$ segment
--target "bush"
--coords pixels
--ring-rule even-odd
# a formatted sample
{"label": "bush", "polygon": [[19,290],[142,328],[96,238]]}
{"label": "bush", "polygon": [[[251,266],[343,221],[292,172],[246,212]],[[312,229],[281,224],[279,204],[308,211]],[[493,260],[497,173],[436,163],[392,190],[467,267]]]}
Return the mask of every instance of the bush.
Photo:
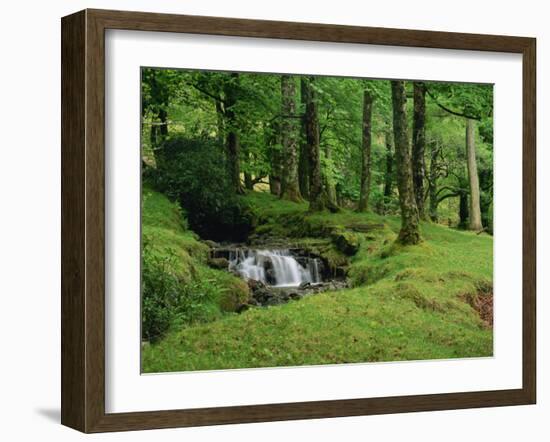
{"label": "bush", "polygon": [[209,280],[205,280],[185,282],[178,277],[175,271],[176,255],[172,250],[164,250],[161,254],[151,248],[150,243],[146,241],[143,248],[142,257],[142,338],[154,343],[164,336],[171,326],[178,326],[182,327],[193,323],[210,321],[220,315],[220,309],[217,304],[216,300],[219,288]]}
{"label": "bush", "polygon": [[186,211],[190,227],[202,237],[218,241],[225,240],[242,241],[248,236],[254,224],[252,213],[243,200],[238,198],[233,191],[228,175],[223,148],[213,141],[206,139],[185,139],[180,137],[171,139],[165,142],[162,147],[160,159],[155,172],[149,172],[154,183],[157,188],[172,198],[176,199]]}
{"label": "bush", "polygon": [[149,246],[146,242],[143,248],[142,261],[142,338],[153,342],[161,338],[169,328],[174,317],[175,310],[182,296],[182,291],[180,282],[177,276],[172,271],[175,258],[172,252],[165,256],[154,254]]}

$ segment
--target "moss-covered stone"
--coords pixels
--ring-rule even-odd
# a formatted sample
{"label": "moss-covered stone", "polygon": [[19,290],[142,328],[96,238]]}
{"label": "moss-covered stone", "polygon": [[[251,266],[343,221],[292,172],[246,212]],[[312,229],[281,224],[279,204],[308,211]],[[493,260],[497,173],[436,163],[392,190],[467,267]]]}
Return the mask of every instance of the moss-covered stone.
{"label": "moss-covered stone", "polygon": [[207,262],[208,266],[212,268],[217,269],[223,270],[228,268],[229,264],[229,261],[225,258],[221,257],[219,258],[209,258]]}
{"label": "moss-covered stone", "polygon": [[250,299],[250,290],[247,284],[244,280],[234,277],[227,280],[221,294],[219,304],[222,310],[226,312],[236,312],[243,304],[247,304]]}

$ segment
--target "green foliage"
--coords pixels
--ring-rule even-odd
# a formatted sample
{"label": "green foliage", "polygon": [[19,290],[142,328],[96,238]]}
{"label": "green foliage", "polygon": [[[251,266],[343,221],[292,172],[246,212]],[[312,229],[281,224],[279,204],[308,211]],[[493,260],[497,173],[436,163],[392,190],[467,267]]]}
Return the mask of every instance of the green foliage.
{"label": "green foliage", "polygon": [[214,141],[205,139],[191,140],[179,137],[175,137],[162,144],[163,160],[151,174],[155,187],[180,202],[181,206],[185,208],[190,226],[196,232],[202,237],[217,240],[241,240],[245,239],[253,225],[253,219],[246,205],[232,191],[225,163],[219,159],[224,156],[221,147]]}
{"label": "green foliage", "polygon": [[239,305],[246,302],[249,296],[248,287],[241,279],[221,270],[215,270],[206,266],[208,247],[203,243],[198,241],[196,234],[189,230],[183,212],[176,203],[170,202],[167,197],[145,186],[143,190],[142,211],[142,229],[143,233],[142,256],[142,338],[154,343],[162,338],[169,329],[181,329],[194,324],[208,322],[218,319],[228,312],[234,312]]}
{"label": "green foliage", "polygon": [[[485,234],[477,235],[429,223],[422,223],[423,244],[405,248],[394,243],[400,224],[395,167],[388,173],[388,158],[392,159],[392,110],[389,81],[320,77],[313,83],[318,111],[321,173],[325,191],[335,188],[341,210],[337,213],[308,213],[308,202],[285,202],[267,192],[270,177],[281,177],[281,122],[287,118],[302,119],[304,104],[296,93],[296,115],[282,115],[280,75],[206,72],[146,68],[142,70],[142,144],[146,186],[143,195],[143,290],[144,338],[154,342],[142,353],[145,371],[188,370],[307,364],[483,356],[492,355],[492,334],[474,310],[482,287],[492,280],[492,238]],[[469,195],[465,153],[465,114],[476,119],[475,143],[480,185],[483,225],[492,233],[493,181],[493,158],[492,85],[427,82],[426,113],[426,190],[435,189],[439,223],[455,227],[459,222],[459,195]],[[207,267],[208,248],[195,235],[220,241],[243,241],[255,237],[281,239],[319,255],[332,270],[346,274],[353,288],[314,296],[295,303],[267,309],[252,309],[240,315],[232,314],[250,297],[248,285],[228,272]],[[355,213],[361,173],[363,93],[367,89],[374,98],[369,213]],[[230,132],[238,139],[241,179],[253,180],[254,191],[236,196],[234,182],[229,177],[227,137]],[[414,113],[412,100],[407,101],[407,115]],[[406,82],[410,96],[413,82]],[[389,194],[385,192],[385,184],[390,183]],[[148,185],[170,197],[152,191]]]}
{"label": "green foliage", "polygon": [[183,297],[180,282],[173,270],[175,262],[175,257],[173,253],[169,252],[164,256],[161,257],[151,253],[149,243],[144,242],[142,252],[142,338],[153,342],[161,338],[169,328],[175,316],[175,310]]}

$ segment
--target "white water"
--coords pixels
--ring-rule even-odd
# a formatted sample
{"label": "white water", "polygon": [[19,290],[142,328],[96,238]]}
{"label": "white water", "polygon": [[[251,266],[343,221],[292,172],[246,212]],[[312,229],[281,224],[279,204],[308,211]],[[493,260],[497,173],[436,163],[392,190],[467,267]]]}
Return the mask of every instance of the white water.
{"label": "white water", "polygon": [[303,267],[291,254],[288,250],[245,250],[239,249],[232,253],[230,257],[230,264],[229,269],[235,270],[244,278],[256,280],[277,287],[296,287],[303,283],[317,283],[321,282],[321,278],[319,270],[319,260],[315,258],[308,259],[307,263],[307,267]]}

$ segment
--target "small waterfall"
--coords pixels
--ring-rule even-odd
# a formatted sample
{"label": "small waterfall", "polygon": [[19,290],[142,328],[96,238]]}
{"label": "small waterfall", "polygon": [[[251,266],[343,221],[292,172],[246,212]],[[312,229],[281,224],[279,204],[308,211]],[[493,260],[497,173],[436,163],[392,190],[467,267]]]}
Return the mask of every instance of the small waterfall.
{"label": "small waterfall", "polygon": [[316,258],[307,258],[301,259],[305,264],[305,266],[299,263],[289,250],[248,250],[238,249],[229,255],[230,264],[229,269],[237,272],[244,278],[256,280],[277,287],[297,287],[304,283],[309,283],[313,284],[322,282],[319,266],[319,260]]}

